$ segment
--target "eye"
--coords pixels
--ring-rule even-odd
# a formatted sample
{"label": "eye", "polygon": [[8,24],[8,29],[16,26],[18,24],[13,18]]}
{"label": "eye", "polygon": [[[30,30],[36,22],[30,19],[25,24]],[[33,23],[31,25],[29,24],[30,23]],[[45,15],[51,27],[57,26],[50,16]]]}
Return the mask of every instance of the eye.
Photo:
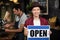
{"label": "eye", "polygon": [[36,11],[36,9],[33,9],[33,11]]}
{"label": "eye", "polygon": [[36,9],[39,10],[41,9]]}

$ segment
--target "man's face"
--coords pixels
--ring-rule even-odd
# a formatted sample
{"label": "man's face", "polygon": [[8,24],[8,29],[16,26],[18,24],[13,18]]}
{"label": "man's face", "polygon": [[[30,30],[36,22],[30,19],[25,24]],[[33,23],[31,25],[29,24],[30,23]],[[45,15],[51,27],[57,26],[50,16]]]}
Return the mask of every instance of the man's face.
{"label": "man's face", "polygon": [[15,15],[19,15],[19,13],[20,15],[19,10],[16,10],[14,7],[13,12]]}

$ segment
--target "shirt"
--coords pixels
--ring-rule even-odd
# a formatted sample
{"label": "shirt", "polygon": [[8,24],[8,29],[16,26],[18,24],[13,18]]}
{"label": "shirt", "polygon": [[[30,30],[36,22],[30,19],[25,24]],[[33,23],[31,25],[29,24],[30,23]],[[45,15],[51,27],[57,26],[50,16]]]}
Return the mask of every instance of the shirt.
{"label": "shirt", "polygon": [[[25,22],[25,27],[27,27],[29,25],[34,25],[33,21],[33,17],[28,18]],[[40,25],[48,25],[48,21],[44,18],[40,17]]]}
{"label": "shirt", "polygon": [[19,29],[21,24],[25,24],[25,22],[27,18],[27,17],[24,12],[23,15],[20,17],[17,16],[16,18],[17,20],[15,21],[19,21],[18,26]]}
{"label": "shirt", "polygon": [[34,26],[40,26],[41,24],[40,23],[40,19],[35,20],[37,19],[35,19],[33,20]]}

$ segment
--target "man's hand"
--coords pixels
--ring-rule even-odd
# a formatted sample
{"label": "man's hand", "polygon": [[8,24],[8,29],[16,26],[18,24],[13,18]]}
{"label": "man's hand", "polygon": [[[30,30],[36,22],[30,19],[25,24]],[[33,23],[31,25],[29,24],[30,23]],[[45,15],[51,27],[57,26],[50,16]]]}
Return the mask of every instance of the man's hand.
{"label": "man's hand", "polygon": [[10,29],[5,29],[5,32],[10,32]]}
{"label": "man's hand", "polygon": [[4,25],[5,28],[7,28],[11,26],[11,24],[8,24]]}

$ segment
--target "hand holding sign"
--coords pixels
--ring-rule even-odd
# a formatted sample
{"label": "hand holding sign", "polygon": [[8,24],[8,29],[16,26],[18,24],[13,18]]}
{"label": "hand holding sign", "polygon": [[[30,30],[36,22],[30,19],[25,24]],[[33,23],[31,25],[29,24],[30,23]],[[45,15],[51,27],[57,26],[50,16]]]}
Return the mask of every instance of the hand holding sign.
{"label": "hand holding sign", "polygon": [[28,34],[28,28],[24,27],[24,35],[27,36]]}

